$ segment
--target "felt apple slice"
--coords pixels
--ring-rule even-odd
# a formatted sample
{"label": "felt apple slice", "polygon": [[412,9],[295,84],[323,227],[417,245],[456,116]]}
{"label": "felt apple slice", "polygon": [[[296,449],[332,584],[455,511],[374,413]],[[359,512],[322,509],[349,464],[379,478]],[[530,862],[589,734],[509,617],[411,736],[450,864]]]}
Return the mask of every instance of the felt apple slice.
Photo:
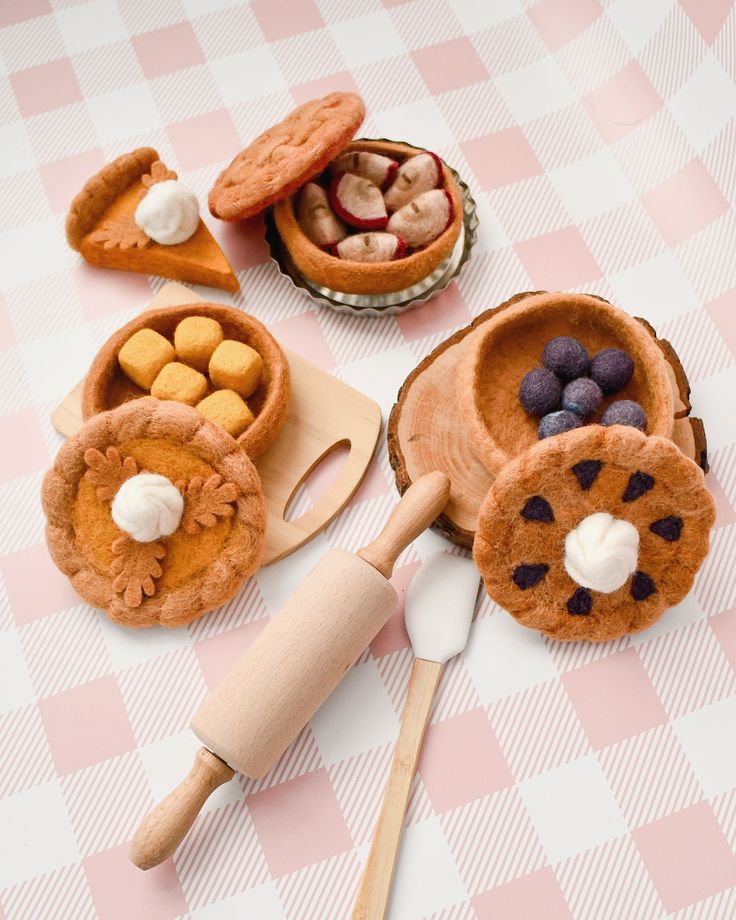
{"label": "felt apple slice", "polygon": [[335,248],[337,257],[345,260],[361,262],[379,262],[390,261],[400,258],[405,253],[406,245],[402,239],[394,234],[382,232],[372,232],[352,235],[339,242]]}
{"label": "felt apple slice", "polygon": [[351,226],[364,231],[385,229],[388,219],[384,199],[379,187],[368,180],[349,173],[345,173],[334,178],[330,186],[329,195],[330,202],[337,215]]}
{"label": "felt apple slice", "polygon": [[418,195],[426,191],[439,187],[443,180],[443,172],[441,160],[436,154],[429,152],[423,152],[408,159],[399,167],[395,179],[385,194],[386,207],[390,210],[396,210],[407,204]]}
{"label": "felt apple slice", "polygon": [[329,173],[333,176],[339,175],[345,172],[367,179],[383,190],[392,183],[396,175],[399,165],[397,161],[389,157],[368,151],[351,151],[340,155],[331,165]]}
{"label": "felt apple slice", "polygon": [[345,227],[332,210],[330,206],[327,194],[323,188],[316,183],[310,182],[305,185],[300,194],[298,213],[298,221],[304,233],[313,243],[321,248],[329,248],[345,238],[347,234]]}
{"label": "felt apple slice", "polygon": [[441,235],[453,220],[454,214],[452,199],[445,189],[434,189],[421,194],[393,214],[388,223],[387,229],[405,240],[407,246],[413,249],[425,246]]}

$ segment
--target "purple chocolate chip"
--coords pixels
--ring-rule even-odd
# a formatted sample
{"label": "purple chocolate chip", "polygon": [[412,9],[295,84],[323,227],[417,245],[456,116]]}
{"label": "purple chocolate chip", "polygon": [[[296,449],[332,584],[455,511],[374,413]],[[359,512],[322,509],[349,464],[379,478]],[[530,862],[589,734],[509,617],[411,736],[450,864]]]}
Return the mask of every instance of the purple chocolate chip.
{"label": "purple chocolate chip", "polygon": [[630,591],[633,599],[637,601],[643,601],[656,591],[656,586],[652,578],[648,574],[638,571],[633,574]]}
{"label": "purple chocolate chip", "polygon": [[585,460],[577,463],[571,468],[582,489],[586,491],[590,489],[594,483],[599,473],[602,466],[602,462],[597,460]]}
{"label": "purple chocolate chip", "polygon": [[559,405],[562,389],[560,382],[552,372],[544,368],[536,368],[526,374],[522,380],[519,391],[519,400],[524,409],[532,415],[543,416],[557,408]]}
{"label": "purple chocolate chip", "polygon": [[548,502],[542,496],[532,496],[526,503],[521,512],[521,516],[528,520],[533,521],[550,523],[554,521],[554,517],[552,509]]}
{"label": "purple chocolate chip", "polygon": [[515,584],[522,590],[526,590],[536,585],[547,573],[550,567],[546,564],[521,564],[515,568],[512,578]]}
{"label": "purple chocolate chip", "polygon": [[629,478],[626,488],[622,497],[622,500],[627,503],[634,501],[652,489],[655,484],[655,479],[650,475],[641,471],[635,471]]}
{"label": "purple chocolate chip", "polygon": [[605,395],[610,395],[622,389],[630,380],[634,371],[634,362],[628,354],[620,349],[610,348],[601,351],[595,355],[590,363],[590,376],[598,384]]}
{"label": "purple chocolate chip", "polygon": [[592,606],[592,598],[588,589],[580,586],[567,601],[567,609],[570,614],[576,616],[583,615],[587,615],[591,612]]}
{"label": "purple chocolate chip", "polygon": [[542,360],[543,365],[563,380],[569,381],[586,374],[589,367],[590,360],[587,350],[577,339],[569,336],[559,336],[548,342],[543,351]]}
{"label": "purple chocolate chip", "polygon": [[601,424],[605,426],[618,425],[624,425],[636,428],[645,432],[647,425],[647,418],[643,409],[640,404],[632,400],[620,400],[612,403],[605,410],[601,418]]}
{"label": "purple chocolate chip", "polygon": [[683,525],[682,518],[675,516],[669,516],[653,522],[650,526],[650,530],[657,535],[668,542],[674,542],[679,539]]}

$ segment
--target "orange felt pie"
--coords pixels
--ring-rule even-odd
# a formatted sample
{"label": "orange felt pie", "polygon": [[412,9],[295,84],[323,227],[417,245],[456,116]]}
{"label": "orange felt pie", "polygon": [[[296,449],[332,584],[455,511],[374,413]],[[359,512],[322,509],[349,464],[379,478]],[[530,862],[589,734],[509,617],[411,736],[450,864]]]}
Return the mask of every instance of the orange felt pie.
{"label": "orange felt pie", "polygon": [[153,275],[220,288],[232,292],[239,290],[239,283],[227,259],[212,235],[199,216],[199,205],[196,198],[159,159],[157,152],[151,148],[140,148],[119,157],[90,179],[73,201],[66,222],[67,241],[89,263],[103,267]]}

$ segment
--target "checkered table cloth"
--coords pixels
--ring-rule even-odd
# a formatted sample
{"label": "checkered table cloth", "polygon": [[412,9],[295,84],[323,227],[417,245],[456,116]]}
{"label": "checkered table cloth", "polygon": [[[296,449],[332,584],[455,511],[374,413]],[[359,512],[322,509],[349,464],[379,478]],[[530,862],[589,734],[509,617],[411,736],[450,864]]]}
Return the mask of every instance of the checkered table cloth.
{"label": "checkered table cloth", "polygon": [[[50,411],[85,371],[98,346],[159,290],[162,281],[89,268],[64,243],[64,210],[85,179],[116,154],[152,144],[203,200],[216,174],[241,146],[300,102],[336,89],[359,90],[367,103],[363,135],[407,139],[440,153],[470,183],[481,218],[480,239],[462,278],[432,303],[395,320],[367,321],[326,312],[295,291],[268,260],[259,222],[230,227],[206,217],[239,273],[243,292],[230,301],[267,322],[279,340],[377,400],[386,418],[402,379],[430,349],[473,316],[520,291],[544,288],[594,292],[647,319],[676,346],[692,383],[694,412],[705,419],[718,517],[710,553],[690,596],[646,633],[599,646],[556,644],[520,627],[486,599],[480,602],[467,651],[444,674],[409,809],[390,911],[392,920],[529,917],[630,920],[736,917],[736,340],[736,169],[736,14],[727,0],[415,0],[254,0],[249,4],[232,0],[0,0],[0,278],[0,497],[0,914],[11,920],[146,918],[335,920],[348,916],[374,826],[407,685],[412,656],[399,610],[271,774],[258,783],[240,779],[218,790],[171,861],[144,875],[127,862],[127,843],[142,816],[188,769],[197,743],[186,726],[197,705],[329,546],[357,549],[377,531],[396,500],[384,447],[348,511],[295,556],[260,572],[227,607],[180,630],[125,631],[80,601],[46,555],[39,497],[41,478],[62,441],[49,424]],[[394,581],[402,592],[424,557],[447,544],[428,533],[402,556]],[[303,503],[324,487],[318,478],[306,488]]]}

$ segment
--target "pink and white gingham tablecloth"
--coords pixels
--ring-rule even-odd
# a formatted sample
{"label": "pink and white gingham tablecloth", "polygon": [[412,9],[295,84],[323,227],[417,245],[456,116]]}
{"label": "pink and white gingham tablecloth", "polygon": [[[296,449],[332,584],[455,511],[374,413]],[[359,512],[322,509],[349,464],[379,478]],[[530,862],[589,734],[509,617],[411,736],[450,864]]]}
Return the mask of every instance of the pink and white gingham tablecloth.
{"label": "pink and white gingham tablecloth", "polygon": [[[348,917],[378,809],[412,660],[400,610],[268,778],[234,782],[214,794],[182,848],[162,868],[143,874],[127,863],[127,843],[142,816],[188,768],[196,743],[186,725],[198,703],[328,547],[358,548],[378,529],[396,500],[384,447],[351,507],[322,535],[293,557],[262,571],[222,610],[178,631],[126,632],[81,602],[47,558],[39,498],[40,480],[62,441],[49,424],[50,411],[85,370],[99,345],[161,287],[161,280],[90,269],[64,243],[64,210],[84,180],[110,158],[139,145],[153,145],[203,200],[216,174],[240,147],[299,103],[334,89],[359,90],[367,104],[363,135],[407,139],[437,151],[469,181],[482,219],[478,244],[462,278],[431,304],[396,320],[366,321],[322,310],[291,288],[268,260],[258,222],[236,228],[208,220],[239,273],[243,292],[229,301],[263,319],[281,341],[379,401],[386,418],[402,379],[431,348],[474,315],[519,291],[546,288],[596,292],[649,321],[675,344],[691,380],[694,413],[705,418],[718,514],[711,553],[689,597],[646,633],[597,647],[555,644],[523,629],[486,599],[480,603],[468,648],[444,676],[409,810],[390,912],[391,920],[488,918],[725,920],[736,916],[736,187],[736,14],[727,0],[298,0],[89,0],[0,0],[0,682],[0,914],[9,920],[334,919]],[[401,589],[442,539],[428,533],[403,555],[395,580]]]}

